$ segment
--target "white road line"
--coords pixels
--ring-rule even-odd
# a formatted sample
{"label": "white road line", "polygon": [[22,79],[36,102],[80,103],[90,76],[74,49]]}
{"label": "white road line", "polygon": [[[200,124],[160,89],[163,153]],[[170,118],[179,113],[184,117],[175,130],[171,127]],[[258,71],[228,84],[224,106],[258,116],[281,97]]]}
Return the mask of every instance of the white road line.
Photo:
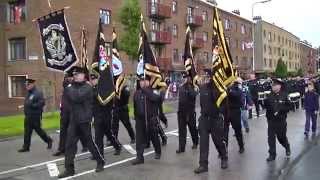
{"label": "white road line", "polygon": [[[105,169],[121,164],[122,164],[129,161],[136,159],[136,157],[130,157],[132,158],[128,158],[114,163],[104,166],[104,170]],[[59,180],[64,180],[73,179],[73,178],[88,174],[96,172],[95,171],[95,169],[94,169],[87,171],[77,174],[76,175],[64,178],[62,178]],[[156,151],[151,151],[143,154],[145,155],[143,156],[147,156],[154,153]]]}
{"label": "white road line", "polygon": [[[15,172],[18,171],[20,171],[28,169],[37,168],[35,167],[45,166],[49,163],[54,163],[60,161],[62,161],[66,158],[58,158],[60,159],[56,159],[48,161],[35,164],[33,164],[26,166],[18,168],[13,169],[0,172],[0,175],[2,175]],[[82,156],[91,153],[89,152],[84,152],[86,153],[81,153],[76,155],[76,157]],[[165,134],[169,134],[175,132],[179,131],[177,130],[179,129],[177,129],[170,131],[165,133]],[[113,148],[113,147],[108,146],[110,147],[105,147],[104,150],[107,150]]]}
{"label": "white road line", "polygon": [[133,155],[136,155],[138,153],[136,151],[131,145],[127,144],[128,145],[123,145],[123,146],[127,151]]}
{"label": "white road line", "polygon": [[57,177],[59,175],[59,171],[56,163],[48,163],[47,166],[50,177]]}
{"label": "white road line", "polygon": [[[36,164],[34,164],[26,166],[19,168],[9,170],[0,172],[0,175],[6,174],[14,172],[23,170],[30,169],[38,167],[47,165],[49,163],[53,163],[64,160],[66,158],[58,158],[60,159],[56,159],[40,163]],[[86,153],[81,153],[76,155],[76,157],[82,156],[91,153],[89,152],[84,152]],[[104,150],[105,150],[109,149],[114,148],[109,146],[110,147],[105,147]]]}

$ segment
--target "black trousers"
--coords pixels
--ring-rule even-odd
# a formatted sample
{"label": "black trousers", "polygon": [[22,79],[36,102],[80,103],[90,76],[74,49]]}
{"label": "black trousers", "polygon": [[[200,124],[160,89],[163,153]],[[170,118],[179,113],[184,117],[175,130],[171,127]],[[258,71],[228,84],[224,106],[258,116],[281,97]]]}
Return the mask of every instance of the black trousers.
{"label": "black trousers", "polygon": [[[257,115],[258,117],[260,114],[260,106],[259,108],[260,101],[257,99],[253,99],[253,103],[254,103]],[[247,118],[252,119],[253,115],[252,114],[252,109],[250,109],[249,112],[249,117]]]}
{"label": "black trousers", "polygon": [[180,150],[185,150],[186,141],[187,133],[187,126],[188,128],[192,138],[192,141],[194,145],[198,145],[199,137],[198,131],[196,125],[196,113],[194,112],[178,112],[178,123],[179,141],[179,146]]}
{"label": "black trousers", "polygon": [[161,148],[160,141],[158,133],[157,120],[148,120],[148,124],[146,124],[146,122],[144,118],[136,118],[136,125],[135,123],[136,131],[136,143],[137,159],[143,160],[144,159],[143,155],[145,147],[149,142],[150,141],[151,141],[154,147],[156,155],[157,154],[161,154]]}
{"label": "black trousers", "polygon": [[239,148],[243,148],[244,146],[242,130],[241,119],[241,110],[235,109],[237,110],[231,109],[230,108],[229,121],[228,119],[225,123],[225,136],[226,144],[228,147],[229,131],[230,123],[233,129],[234,129],[236,138],[239,146]]}
{"label": "black trousers", "polygon": [[99,151],[103,155],[104,149],[103,151],[104,144],[103,140],[104,136],[107,136],[107,138],[111,143],[113,147],[117,150],[119,150],[121,149],[121,145],[117,138],[114,135],[111,129],[111,113],[108,114],[108,112],[103,112],[105,113],[96,114],[94,117],[95,136],[95,143],[97,144]]}
{"label": "black trousers", "polygon": [[157,126],[158,130],[157,130],[160,137],[162,141],[164,141],[168,138],[167,137],[160,123],[157,123]]}
{"label": "black trousers", "polygon": [[126,128],[129,135],[131,139],[131,140],[135,140],[135,134],[132,126],[130,122],[129,113],[128,105],[124,107],[120,107],[116,109],[113,111],[112,128],[112,132],[113,132],[115,137],[118,138],[119,126],[119,121],[121,121],[125,128]]}
{"label": "black trousers", "polygon": [[276,156],[276,138],[277,138],[280,144],[286,149],[290,148],[290,143],[289,145],[288,139],[286,135],[287,131],[287,121],[277,122],[268,121],[268,136],[269,154],[272,156]]}
{"label": "black trousers", "polygon": [[67,171],[74,171],[74,161],[75,155],[77,151],[77,144],[81,136],[87,143],[89,151],[90,151],[97,163],[103,163],[104,160],[102,155],[99,151],[93,140],[91,132],[91,125],[88,121],[88,123],[81,123],[77,124],[73,123],[70,123],[68,129],[68,135],[66,144],[65,157],[65,167]]}
{"label": "black trousers", "polygon": [[34,115],[30,116],[26,116],[24,122],[24,143],[23,148],[28,149],[30,148],[31,142],[31,138],[33,130],[37,133],[44,142],[48,143],[51,139],[41,127],[41,115]]}
{"label": "black trousers", "polygon": [[199,120],[199,124],[200,142],[200,158],[199,162],[200,166],[207,167],[208,167],[209,146],[209,138],[210,134],[213,141],[222,160],[226,160],[228,158],[227,156],[227,152],[226,145],[224,141],[223,134],[223,118],[214,118],[206,116],[201,116]]}
{"label": "black trousers", "polygon": [[[68,135],[67,132],[70,120],[69,112],[61,111],[60,116],[60,127],[59,142],[58,151],[63,152],[65,152],[66,140]],[[87,147],[85,140],[81,137],[80,136],[80,141],[84,149],[85,148]]]}

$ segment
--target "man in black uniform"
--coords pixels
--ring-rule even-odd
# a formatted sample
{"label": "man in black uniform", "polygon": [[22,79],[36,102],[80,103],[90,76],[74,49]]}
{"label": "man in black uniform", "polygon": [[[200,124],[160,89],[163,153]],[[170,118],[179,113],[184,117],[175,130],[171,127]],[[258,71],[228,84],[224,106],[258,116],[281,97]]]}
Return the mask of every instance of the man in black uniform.
{"label": "man in black uniform", "polygon": [[[112,127],[112,131],[114,134],[116,139],[118,139],[119,125],[119,121],[121,121],[127,130],[128,133],[130,137],[131,141],[130,143],[133,144],[135,143],[135,135],[134,131],[130,122],[129,113],[128,103],[129,103],[130,92],[129,88],[125,85],[121,87],[119,95],[115,97],[114,102],[113,112]],[[123,77],[117,76],[115,76],[115,82],[117,82],[117,79]]]}
{"label": "man in black uniform", "polygon": [[282,80],[278,79],[274,79],[273,81],[272,88],[272,93],[267,97],[266,102],[266,114],[268,125],[268,136],[269,152],[269,156],[267,159],[268,163],[270,161],[274,161],[276,157],[276,137],[280,143],[286,150],[286,155],[289,157],[291,153],[290,148],[290,146],[286,135],[287,129],[287,121],[286,123],[287,114],[289,111],[290,107],[290,103],[288,99],[288,95],[287,93],[283,88],[283,84]]}
{"label": "man in black uniform", "polygon": [[24,112],[25,116],[24,123],[24,143],[22,149],[18,150],[18,152],[26,152],[30,151],[31,138],[33,130],[35,130],[38,135],[40,136],[43,141],[47,143],[47,149],[51,149],[52,147],[52,140],[41,127],[41,123],[43,108],[45,104],[45,99],[44,101],[43,93],[36,88],[34,82],[35,84],[35,80],[31,79],[27,79],[26,82],[27,95],[26,95],[24,103]]}
{"label": "man in black uniform", "polygon": [[143,155],[145,146],[149,143],[150,139],[155,149],[155,159],[160,159],[161,155],[161,149],[160,140],[158,134],[158,122],[157,118],[158,114],[158,108],[160,100],[160,95],[159,91],[151,88],[149,80],[142,77],[138,83],[137,89],[134,95],[134,114],[136,122],[135,127],[136,125],[136,145],[137,157],[132,163],[133,165],[142,164],[144,163],[144,159]]}
{"label": "man in black uniform", "polygon": [[[70,108],[71,108],[69,103],[67,100],[65,90],[69,85],[70,87],[73,80],[73,76],[72,74],[73,68],[71,68],[65,75],[65,77],[63,83],[63,91],[61,99],[60,110],[60,129],[59,140],[59,144],[57,152],[54,153],[53,156],[59,156],[63,154],[64,154],[67,135],[67,130],[69,125],[70,119]],[[87,151],[86,144],[84,140],[80,136],[80,141],[83,147],[82,152],[83,152]]]}
{"label": "man in black uniform", "polygon": [[98,77],[92,73],[91,78],[91,84],[93,87],[93,115],[94,119],[95,137],[95,142],[102,156],[104,156],[104,150],[103,148],[104,144],[103,140],[104,136],[107,136],[108,140],[110,141],[112,146],[116,149],[114,155],[120,155],[121,149],[121,145],[120,143],[113,133],[111,127],[112,129],[112,110],[113,102],[111,101],[105,105],[102,105],[98,99],[98,90],[97,92]]}
{"label": "man in black uniform", "polygon": [[241,119],[241,109],[244,105],[244,98],[240,85],[239,78],[231,87],[228,92],[227,105],[228,111],[227,109],[228,115],[228,116],[227,120],[225,124],[225,135],[227,146],[228,144],[228,136],[230,123],[231,123],[233,130],[234,128],[236,138],[239,146],[239,153],[243,153],[244,151],[244,146],[242,130]]}
{"label": "man in black uniform", "polygon": [[[159,108],[159,112],[158,117],[160,121],[164,124],[167,129],[168,125],[168,121],[163,111],[163,104],[165,97],[165,91],[166,90],[162,89],[158,91],[160,91],[160,100],[158,108]],[[158,126],[158,130],[160,138],[161,138],[162,144],[164,147],[167,143],[167,137],[159,121]]]}
{"label": "man in black uniform", "polygon": [[70,123],[68,129],[68,135],[65,150],[65,171],[57,177],[62,178],[74,175],[75,172],[74,167],[74,161],[75,155],[77,151],[77,145],[78,141],[81,136],[86,142],[89,150],[97,162],[96,172],[102,171],[105,163],[103,158],[93,141],[91,131],[92,112],[93,96],[93,90],[91,86],[86,82],[85,77],[85,68],[75,67],[74,70],[74,81],[72,85],[66,88],[66,96],[70,104]]}
{"label": "man in black uniform", "polygon": [[179,94],[178,113],[178,117],[179,139],[179,147],[176,151],[177,154],[185,152],[186,139],[187,135],[187,126],[188,126],[190,134],[191,134],[193,144],[192,149],[196,149],[197,148],[199,139],[198,132],[196,125],[196,119],[195,104],[197,93],[197,92],[191,81],[191,77],[189,76],[185,73],[183,73],[184,83],[179,89]]}
{"label": "man in black uniform", "polygon": [[225,142],[223,141],[224,133],[223,129],[224,125],[222,111],[223,113],[223,103],[218,108],[216,102],[218,98],[218,94],[217,90],[214,86],[213,82],[211,78],[211,70],[207,70],[207,75],[201,83],[200,90],[200,97],[201,115],[199,119],[200,146],[200,160],[199,162],[200,166],[193,171],[197,174],[209,171],[208,170],[209,143],[209,135],[211,135],[213,141],[216,147],[218,152],[221,159],[221,168],[225,170],[228,166],[227,159],[228,161],[226,146]]}

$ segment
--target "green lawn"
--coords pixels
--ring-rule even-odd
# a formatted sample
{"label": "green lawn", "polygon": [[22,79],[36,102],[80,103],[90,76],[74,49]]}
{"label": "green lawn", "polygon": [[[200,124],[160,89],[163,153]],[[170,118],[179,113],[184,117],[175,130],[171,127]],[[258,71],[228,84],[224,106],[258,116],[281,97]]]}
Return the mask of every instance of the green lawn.
{"label": "green lawn", "polygon": [[[8,116],[0,117],[0,138],[5,138],[9,137],[22,135],[24,131],[24,116],[22,115],[16,115],[12,116]],[[59,129],[60,125],[60,119],[59,112],[49,112],[43,114],[42,125],[43,129],[50,130]],[[169,113],[169,112],[173,112],[173,108],[172,107],[168,105],[164,105],[164,112]],[[133,109],[132,104],[129,105],[130,110],[130,114],[129,112],[131,119],[133,116]]]}

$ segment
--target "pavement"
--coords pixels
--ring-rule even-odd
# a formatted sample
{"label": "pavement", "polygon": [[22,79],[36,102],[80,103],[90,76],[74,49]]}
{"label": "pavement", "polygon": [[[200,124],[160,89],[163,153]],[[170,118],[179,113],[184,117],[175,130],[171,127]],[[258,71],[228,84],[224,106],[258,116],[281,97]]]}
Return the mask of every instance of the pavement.
{"label": "pavement", "polygon": [[[240,180],[275,180],[281,178],[298,177],[295,179],[300,179],[295,172],[303,172],[307,173],[307,169],[316,171],[319,166],[311,168],[303,168],[299,164],[304,163],[308,167],[308,159],[319,160],[320,158],[317,154],[320,150],[315,144],[317,138],[306,140],[303,135],[304,121],[304,111],[300,110],[288,114],[288,137],[291,145],[292,155],[290,159],[285,158],[285,150],[277,143],[277,151],[278,155],[276,161],[269,163],[265,160],[268,154],[267,135],[267,125],[265,116],[257,117],[249,121],[250,127],[250,133],[244,133],[245,149],[245,154],[239,154],[236,140],[233,136],[233,130],[230,131],[229,158],[229,168],[225,170],[220,169],[220,161],[217,156],[219,156],[212,142],[210,143],[209,172],[198,175],[194,175],[193,170],[198,166],[199,150],[191,150],[192,143],[189,137],[185,153],[177,155],[175,152],[178,146],[177,127],[177,120],[176,113],[166,114],[169,121],[169,128],[165,129],[168,136],[168,145],[163,147],[162,156],[160,160],[154,160],[154,152],[152,148],[145,150],[145,164],[137,166],[132,166],[130,161],[134,159],[135,145],[129,145],[129,137],[122,124],[120,127],[119,139],[125,147],[120,156],[113,156],[114,149],[110,147],[105,148],[106,165],[104,171],[100,173],[95,173],[94,169],[96,165],[95,161],[90,161],[90,153],[80,153],[81,148],[79,144],[79,153],[76,158],[75,164],[76,168],[76,175],[68,179],[86,180],[90,179],[127,180],[164,180],[168,179],[179,180],[205,180],[209,179]],[[50,166],[57,166],[60,172],[64,170],[64,157],[53,157],[52,154],[56,150],[58,143],[58,133],[52,134],[54,141],[54,146],[52,150],[47,150],[45,145],[36,134],[32,139],[31,151],[27,153],[17,153],[17,149],[21,148],[23,141],[22,137],[13,140],[0,142],[0,180],[44,180],[57,179],[57,177],[51,177],[54,173]],[[312,159],[316,154],[318,159]],[[50,167],[48,170],[48,163]]]}

